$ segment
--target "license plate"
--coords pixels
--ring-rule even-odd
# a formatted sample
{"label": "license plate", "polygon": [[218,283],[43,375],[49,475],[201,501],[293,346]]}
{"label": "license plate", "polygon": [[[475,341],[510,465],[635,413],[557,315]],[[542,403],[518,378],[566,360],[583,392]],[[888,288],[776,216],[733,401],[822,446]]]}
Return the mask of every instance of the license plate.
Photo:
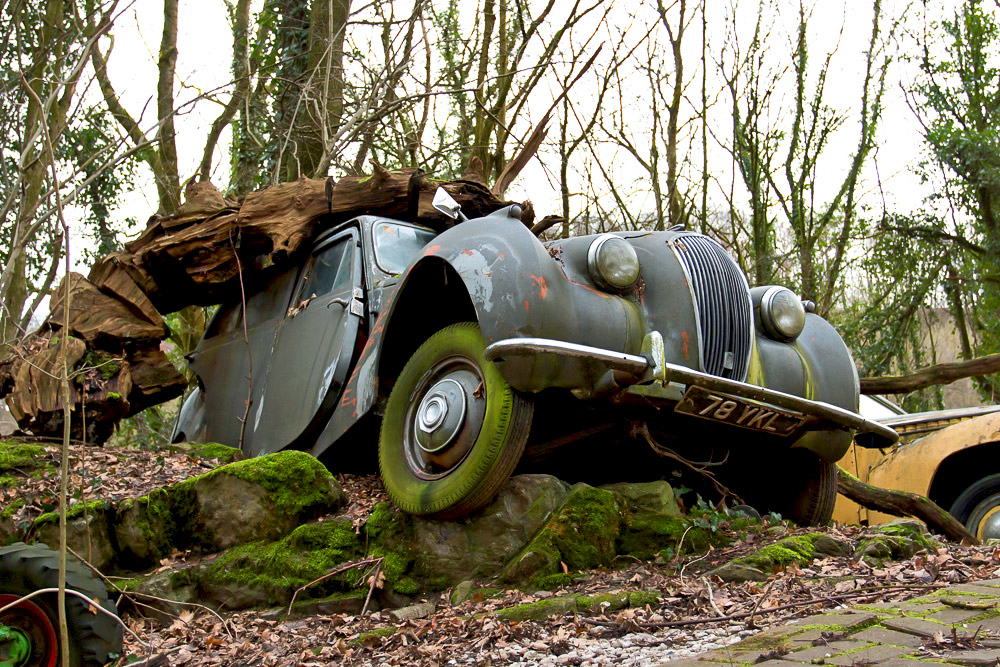
{"label": "license plate", "polygon": [[804,415],[757,403],[726,394],[714,393],[697,386],[690,386],[679,403],[674,407],[677,412],[751,430],[785,436],[795,433],[808,418]]}

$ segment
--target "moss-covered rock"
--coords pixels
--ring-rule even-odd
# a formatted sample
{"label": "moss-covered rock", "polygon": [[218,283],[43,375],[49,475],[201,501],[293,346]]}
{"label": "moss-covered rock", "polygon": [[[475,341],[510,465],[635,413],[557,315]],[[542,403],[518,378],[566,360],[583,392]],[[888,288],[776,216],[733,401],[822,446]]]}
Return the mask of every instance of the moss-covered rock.
{"label": "moss-covered rock", "polygon": [[169,445],[167,449],[173,453],[183,453],[195,459],[218,461],[221,465],[238,461],[245,459],[243,452],[240,449],[213,442],[202,443],[190,442],[182,442]]}
{"label": "moss-covered rock", "polygon": [[679,548],[682,553],[702,552],[711,547],[718,547],[728,545],[732,538],[723,531],[713,531],[708,527],[695,525],[691,517],[685,516],[675,516],[643,508],[638,508],[626,513],[616,545],[618,554],[626,554],[645,560],[653,558],[661,554],[672,559]]}
{"label": "moss-covered rock", "polygon": [[640,508],[674,517],[679,517],[681,513],[672,488],[666,481],[658,480],[658,481],[634,483],[619,483],[604,485],[599,488],[611,491],[622,497],[630,508],[636,509]]}
{"label": "moss-covered rock", "polygon": [[922,550],[933,552],[939,545],[921,522],[908,519],[901,519],[874,527],[869,531],[873,534],[859,543],[856,553],[859,560],[863,560],[870,565],[876,566],[887,560],[906,560]]}
{"label": "moss-covered rock", "polygon": [[571,490],[565,501],[529,543],[508,563],[501,574],[502,580],[511,583],[522,583],[559,572],[563,563],[570,570],[586,570],[610,563],[616,554],[615,546],[621,530],[623,509],[619,497],[607,490],[594,488],[584,484],[577,484]]}
{"label": "moss-covered rock", "polygon": [[23,471],[52,464],[45,460],[45,451],[42,446],[33,444],[0,442],[0,473]]}
{"label": "moss-covered rock", "polygon": [[[112,506],[106,500],[95,500],[71,506],[67,511],[67,545],[99,570],[108,571],[112,569],[115,562],[116,551],[111,524],[114,513]],[[31,541],[43,543],[54,549],[58,549],[59,541],[59,518],[57,513],[51,512],[42,515],[35,520],[31,528],[29,537]]]}
{"label": "moss-covered rock", "polygon": [[522,622],[528,620],[543,620],[551,617],[575,612],[595,614],[601,614],[631,607],[634,608],[657,604],[660,598],[658,593],[646,591],[633,591],[598,594],[589,596],[581,595],[573,595],[559,596],[496,610],[495,615],[502,620],[514,622]]}
{"label": "moss-covered rock", "polygon": [[786,537],[774,543],[762,547],[753,553],[736,559],[713,570],[709,573],[730,582],[755,581],[765,580],[773,572],[793,564],[808,565],[819,555],[826,555],[831,551],[849,551],[847,544],[823,533],[809,533],[802,535],[794,535]]}
{"label": "moss-covered rock", "polygon": [[[99,539],[100,567],[121,571],[138,571],[156,563],[174,549],[192,549],[213,553],[241,544],[275,540],[291,532],[295,527],[320,515],[337,510],[347,500],[340,486],[321,462],[305,452],[285,451],[228,465],[138,498],[124,500],[113,506],[100,499],[91,503],[96,509],[89,521],[91,547]],[[82,519],[82,506],[74,506],[69,513],[73,549],[86,548],[86,524]],[[32,530],[37,539],[50,544],[53,532],[49,526],[58,520],[51,512],[35,520]]]}
{"label": "moss-covered rock", "polygon": [[[232,609],[287,604],[295,590],[322,577],[339,566],[364,558],[363,538],[356,534],[350,521],[343,519],[302,525],[280,540],[273,542],[257,542],[232,548],[196,574],[199,596]],[[306,600],[359,591],[358,581],[362,572],[352,568],[304,590],[297,599]]]}

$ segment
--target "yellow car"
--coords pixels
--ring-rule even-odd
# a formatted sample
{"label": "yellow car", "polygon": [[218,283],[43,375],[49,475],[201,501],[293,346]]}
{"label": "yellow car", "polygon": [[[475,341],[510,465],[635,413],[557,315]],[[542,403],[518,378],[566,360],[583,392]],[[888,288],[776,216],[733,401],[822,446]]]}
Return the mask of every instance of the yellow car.
{"label": "yellow car", "polygon": [[[839,463],[840,467],[867,483],[878,487],[912,492],[926,496],[953,515],[981,540],[1000,537],[1000,405],[909,414],[881,397],[861,396],[860,411],[865,417],[894,428],[900,435],[900,443],[887,450],[865,449],[852,445]],[[897,517],[866,509],[839,494],[832,519],[841,523],[877,524],[893,520]]]}

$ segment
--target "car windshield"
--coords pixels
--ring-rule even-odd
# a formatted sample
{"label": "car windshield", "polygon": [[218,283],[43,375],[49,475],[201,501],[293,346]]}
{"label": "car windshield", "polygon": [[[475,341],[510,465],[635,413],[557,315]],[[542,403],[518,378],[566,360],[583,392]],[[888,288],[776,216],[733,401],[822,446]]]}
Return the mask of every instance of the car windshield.
{"label": "car windshield", "polygon": [[895,417],[906,413],[905,411],[884,399],[877,399],[867,395],[862,394],[859,398],[859,411],[865,418],[877,420],[884,418]]}
{"label": "car windshield", "polygon": [[386,274],[393,275],[401,273],[425,245],[437,235],[433,231],[390,222],[380,222],[373,227],[374,250],[377,264]]}

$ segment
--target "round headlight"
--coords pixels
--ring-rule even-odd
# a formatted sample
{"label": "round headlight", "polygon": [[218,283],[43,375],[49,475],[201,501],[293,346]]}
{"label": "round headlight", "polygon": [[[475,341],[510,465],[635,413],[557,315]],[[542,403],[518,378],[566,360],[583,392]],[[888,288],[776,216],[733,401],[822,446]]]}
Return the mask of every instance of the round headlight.
{"label": "round headlight", "polygon": [[805,309],[800,299],[788,289],[783,287],[772,287],[765,292],[761,300],[760,310],[761,322],[767,334],[774,339],[788,341],[797,337],[803,329],[805,324]]}
{"label": "round headlight", "polygon": [[592,278],[596,284],[602,288],[619,291],[631,287],[639,277],[639,262],[635,250],[630,243],[623,238],[613,234],[604,234],[593,241],[588,252],[588,267]]}

